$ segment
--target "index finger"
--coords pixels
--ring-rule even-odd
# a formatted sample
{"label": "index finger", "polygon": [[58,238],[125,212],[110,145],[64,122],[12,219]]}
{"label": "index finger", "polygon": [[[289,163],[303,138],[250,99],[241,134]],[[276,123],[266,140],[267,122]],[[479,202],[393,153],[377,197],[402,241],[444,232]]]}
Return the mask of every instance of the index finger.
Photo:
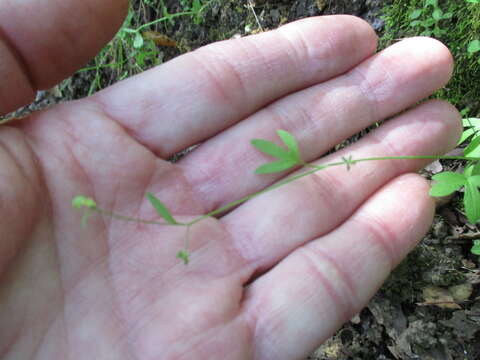
{"label": "index finger", "polygon": [[163,157],[168,157],[179,151],[213,136],[280,97],[329,79],[347,71],[374,53],[376,48],[376,36],[372,28],[364,20],[351,16],[341,15],[310,18],[294,22],[276,30],[239,39],[215,43],[179,57],[157,68],[117,84],[97,94],[93,99],[102,105],[102,110],[122,124],[137,140]]}

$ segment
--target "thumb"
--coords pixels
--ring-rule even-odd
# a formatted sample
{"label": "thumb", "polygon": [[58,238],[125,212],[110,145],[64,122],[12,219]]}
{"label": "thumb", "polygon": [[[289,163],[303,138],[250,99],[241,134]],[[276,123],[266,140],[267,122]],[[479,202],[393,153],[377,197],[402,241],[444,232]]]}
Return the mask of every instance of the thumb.
{"label": "thumb", "polygon": [[33,0],[27,1],[1,0],[0,5],[0,79],[0,114],[8,113],[33,100],[36,90],[50,87],[59,82],[85,63],[98,52],[105,43],[110,40],[121,25],[128,8],[128,0]]}

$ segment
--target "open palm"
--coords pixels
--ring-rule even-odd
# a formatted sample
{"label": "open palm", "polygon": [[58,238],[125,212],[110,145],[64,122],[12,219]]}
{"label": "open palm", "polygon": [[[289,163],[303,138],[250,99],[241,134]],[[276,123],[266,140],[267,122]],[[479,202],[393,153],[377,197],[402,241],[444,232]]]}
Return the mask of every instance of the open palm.
{"label": "open palm", "polygon": [[[255,198],[223,216],[198,223],[190,231],[191,262],[187,267],[175,257],[186,235],[183,228],[123,222],[100,216],[90,218],[88,227],[81,228],[79,215],[71,209],[71,198],[79,193],[94,197],[100,206],[126,216],[157,219],[154,209],[144,200],[147,190],[157,195],[179,219],[190,219],[274,183],[286,175],[255,175],[252,170],[269,159],[249,146],[250,138],[274,139],[277,128],[292,132],[300,142],[303,158],[313,162],[339,142],[366,127],[402,111],[447,83],[453,65],[447,48],[434,40],[423,38],[405,40],[374,56],[377,37],[364,21],[347,16],[305,19],[261,35],[214,44],[183,56],[86,99],[59,105],[0,128],[0,352],[4,359],[301,359],[365,305],[388,274],[428,229],[434,211],[424,179],[411,173],[426,164],[420,160],[360,164],[347,173],[343,167],[324,171]],[[94,54],[121,24],[127,1],[103,0],[48,2],[36,0],[20,5],[4,0],[0,5],[0,77],[0,112],[5,113],[29,100],[36,89],[53,85]],[[431,101],[400,114],[355,144],[318,162],[352,154],[354,158],[385,155],[441,154],[454,146],[460,125],[456,110],[445,102]],[[197,143],[202,144],[175,165],[166,160],[175,153]]]}

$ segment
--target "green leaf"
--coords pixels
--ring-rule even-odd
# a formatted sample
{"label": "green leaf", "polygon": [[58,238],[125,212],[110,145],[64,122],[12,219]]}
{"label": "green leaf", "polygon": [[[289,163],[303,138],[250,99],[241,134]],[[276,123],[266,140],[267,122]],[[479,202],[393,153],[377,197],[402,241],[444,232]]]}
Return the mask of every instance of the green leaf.
{"label": "green leaf", "polygon": [[438,21],[442,19],[443,12],[442,11],[440,8],[437,8],[433,11],[432,16],[433,18]]}
{"label": "green leaf", "polygon": [[463,126],[466,127],[476,127],[480,129],[480,118],[463,118],[462,121]]}
{"label": "green leaf", "polygon": [[294,160],[290,159],[283,159],[273,162],[267,163],[257,168],[255,171],[256,174],[265,174],[281,172],[291,168],[298,164],[298,162]]}
{"label": "green leaf", "polygon": [[201,2],[199,1],[201,0],[193,0],[192,5],[192,11],[197,13],[198,12],[201,10],[202,6]]}
{"label": "green leaf", "polygon": [[78,195],[72,199],[72,207],[78,209],[85,207],[92,210],[96,208],[97,206],[96,202],[91,198],[82,195]]}
{"label": "green leaf", "polygon": [[280,159],[285,159],[289,158],[289,154],[288,151],[276,144],[272,142],[266,140],[260,139],[253,139],[252,141],[251,139],[251,144],[259,150],[267,154]]}
{"label": "green leaf", "polygon": [[469,162],[466,166],[464,171],[464,175],[467,177],[471,177],[473,176],[480,175],[480,162]]}
{"label": "green leaf", "polygon": [[172,225],[175,225],[179,223],[173,218],[173,217],[165,205],[157,198],[151,193],[148,192],[146,195],[148,199],[159,215],[168,223]]}
{"label": "green leaf", "polygon": [[424,31],[419,35],[424,36],[428,37],[431,36],[432,32],[431,30],[426,30]]}
{"label": "green leaf", "polygon": [[480,240],[474,240],[473,243],[473,245],[470,251],[474,254],[476,255],[480,255]]}
{"label": "green leaf", "polygon": [[415,27],[421,24],[421,21],[419,20],[415,20],[411,22],[410,23],[410,27]]}
{"label": "green leaf", "polygon": [[412,19],[413,20],[419,18],[422,13],[422,9],[417,9],[413,11],[410,15],[410,19]]}
{"label": "green leaf", "polygon": [[480,193],[478,188],[474,181],[469,180],[472,179],[470,177],[465,187],[464,201],[465,211],[468,219],[473,225],[480,219]]}
{"label": "green leaf", "polygon": [[465,129],[463,132],[461,137],[457,145],[461,144],[471,136],[475,134],[479,134],[480,136],[480,118],[463,118],[462,121],[463,126]]}
{"label": "green leaf", "polygon": [[142,33],[136,32],[134,40],[133,45],[134,48],[138,49],[142,47],[144,43],[144,40],[141,34]]}
{"label": "green leaf", "polygon": [[454,172],[446,171],[445,171],[432,176],[432,179],[438,182],[446,182],[454,185],[463,186],[466,182],[466,178],[463,174]]}
{"label": "green leaf", "polygon": [[471,41],[468,46],[467,50],[469,54],[472,54],[476,52],[480,51],[480,40],[476,39],[476,40]]}
{"label": "green leaf", "polygon": [[475,134],[475,130],[471,128],[469,128],[462,132],[462,134],[461,137],[458,142],[457,145],[459,145],[466,141],[468,138],[474,134]]}
{"label": "green leaf", "polygon": [[295,138],[292,134],[284,130],[278,130],[277,133],[287,147],[290,151],[291,155],[291,157],[298,162],[301,162],[300,152],[299,150],[298,143]]}
{"label": "green leaf", "polygon": [[432,178],[435,182],[432,186],[429,192],[430,196],[436,197],[441,196],[446,196],[451,194],[456,191],[467,183],[467,179],[463,174],[452,172],[443,172],[433,176]]}
{"label": "green leaf", "polygon": [[188,251],[185,250],[181,250],[177,253],[176,257],[180,259],[184,262],[185,265],[188,265],[189,261],[189,255]]}
{"label": "green leaf", "polygon": [[474,186],[480,187],[480,175],[475,175],[468,177],[468,181],[473,185],[476,185]]}
{"label": "green leaf", "polygon": [[480,136],[476,136],[478,137],[474,137],[470,143],[464,150],[464,155],[468,157],[480,157]]}

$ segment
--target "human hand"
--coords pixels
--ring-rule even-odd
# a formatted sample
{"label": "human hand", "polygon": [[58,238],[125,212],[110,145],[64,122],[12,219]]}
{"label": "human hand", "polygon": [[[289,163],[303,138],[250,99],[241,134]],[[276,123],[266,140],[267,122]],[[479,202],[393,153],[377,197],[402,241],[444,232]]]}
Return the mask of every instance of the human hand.
{"label": "human hand", "polygon": [[[81,228],[79,216],[70,207],[72,196],[82,193],[94,197],[101,206],[124,215],[152,219],[157,216],[144,197],[146,190],[155,193],[179,219],[188,219],[266,187],[286,175],[255,175],[252,170],[269,159],[248,145],[251,138],[275,139],[277,129],[289,130],[299,141],[304,159],[312,162],[347,137],[372,124],[399,113],[445,84],[451,75],[452,61],[448,50],[435,40],[423,38],[405,40],[374,56],[376,37],[371,28],[359,19],[347,16],[304,19],[274,31],[241,39],[213,44],[175,59],[155,69],[122,82],[85,100],[62,104],[0,128],[0,354],[7,359],[302,359],[365,305],[391,271],[427,230],[435,210],[425,180],[411,173],[426,165],[424,160],[371,162],[354,166],[348,174],[343,167],[323,171],[253,199],[220,218],[204,220],[190,230],[191,263],[186,267],[175,256],[185,237],[183,228],[150,226],[98,217],[90,218],[88,228]],[[4,80],[0,85],[0,112],[5,113],[31,98],[35,88],[52,85],[91,55],[120,25],[125,9],[125,1],[64,0],[60,8],[57,3],[29,2],[22,13],[6,0],[0,6],[1,39],[0,56]],[[430,101],[398,115],[351,146],[318,161],[323,163],[342,156],[420,155],[444,153],[454,146],[461,128],[455,108],[441,101]],[[202,144],[175,165],[164,160],[197,142]]]}

